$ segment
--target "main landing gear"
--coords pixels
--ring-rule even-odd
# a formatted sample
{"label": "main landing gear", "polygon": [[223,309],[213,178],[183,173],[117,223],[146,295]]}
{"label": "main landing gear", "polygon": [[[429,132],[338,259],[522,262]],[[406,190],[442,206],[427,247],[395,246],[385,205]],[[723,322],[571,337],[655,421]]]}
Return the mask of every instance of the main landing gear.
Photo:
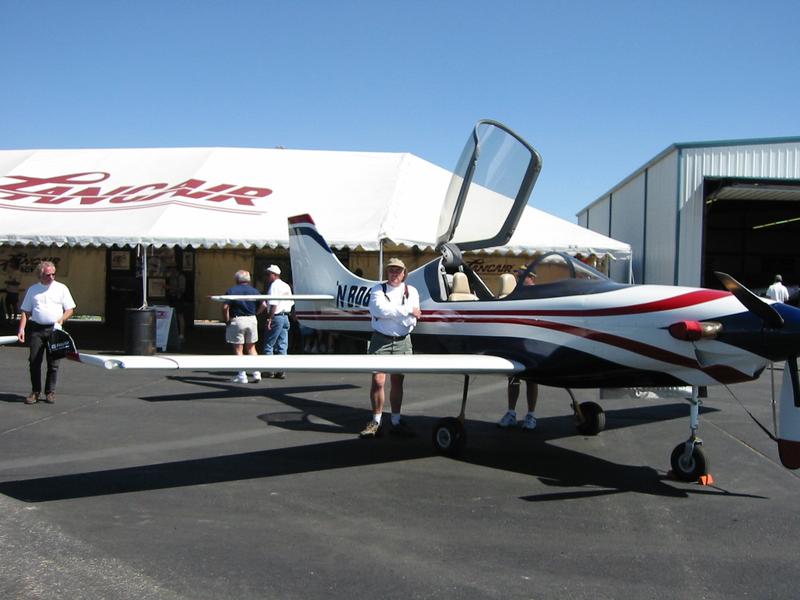
{"label": "main landing gear", "polygon": [[576,428],[580,434],[592,436],[597,435],[605,429],[606,420],[604,411],[600,405],[592,401],[578,403],[571,389],[565,388],[570,397],[572,402],[572,406],[576,422]]}
{"label": "main landing gear", "polygon": [[[440,419],[434,427],[432,435],[433,445],[437,452],[447,456],[454,457],[460,455],[466,445],[465,412],[469,386],[469,375],[465,375],[460,414],[456,417],[448,417]],[[571,399],[576,421],[576,429],[583,435],[596,435],[605,429],[605,414],[601,406],[594,402],[588,402],[578,403],[572,391],[567,389]]]}
{"label": "main landing gear", "polygon": [[458,417],[448,417],[440,419],[434,427],[432,437],[433,444],[436,451],[446,456],[455,457],[461,454],[466,444],[466,433],[464,425],[465,417],[465,411],[469,386],[469,375],[465,375],[462,397],[461,409]]}

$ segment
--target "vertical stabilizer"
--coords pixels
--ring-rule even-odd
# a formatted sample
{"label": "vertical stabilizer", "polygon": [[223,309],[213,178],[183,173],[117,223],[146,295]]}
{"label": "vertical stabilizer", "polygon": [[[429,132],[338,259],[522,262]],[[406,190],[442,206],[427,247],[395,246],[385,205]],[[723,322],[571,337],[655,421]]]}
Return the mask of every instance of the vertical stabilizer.
{"label": "vertical stabilizer", "polygon": [[291,262],[294,294],[326,294],[334,296],[334,301],[297,301],[296,315],[303,325],[316,329],[336,331],[369,332],[370,328],[370,319],[368,310],[370,290],[376,282],[355,275],[341,263],[325,240],[319,233],[310,215],[305,214],[289,218],[290,257]]}

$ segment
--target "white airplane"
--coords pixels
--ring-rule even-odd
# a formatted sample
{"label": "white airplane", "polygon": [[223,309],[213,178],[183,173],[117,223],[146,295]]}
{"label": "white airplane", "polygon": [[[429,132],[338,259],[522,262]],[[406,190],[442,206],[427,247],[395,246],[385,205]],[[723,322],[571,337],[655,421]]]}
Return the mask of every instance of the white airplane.
{"label": "white airplane", "polygon": [[[649,390],[665,397],[683,396],[690,402],[690,436],[672,450],[670,461],[675,476],[693,482],[708,474],[708,462],[698,436],[700,387],[756,380],[770,362],[786,360],[776,437],[781,461],[787,468],[800,468],[800,389],[796,359],[800,340],[800,309],[758,298],[727,274],[717,274],[727,291],[685,287],[619,284],[565,253],[542,255],[526,268],[538,276],[536,286],[518,286],[505,278],[495,294],[461,258],[461,252],[505,245],[511,237],[541,168],[541,157],[531,146],[501,123],[481,120],[476,126],[458,164],[443,206],[438,241],[441,257],[409,273],[407,282],[419,290],[423,315],[412,334],[415,356],[313,355],[269,356],[189,355],[121,356],[74,355],[77,360],[108,368],[255,370],[322,372],[452,373],[465,375],[461,409],[458,417],[441,419],[435,426],[433,440],[437,450],[447,455],[458,455],[467,440],[464,424],[470,374],[516,375],[528,381],[564,388],[570,393],[579,432],[597,435],[605,426],[605,415],[597,402],[577,403],[571,388],[627,388],[636,397]],[[368,307],[371,288],[378,282],[358,277],[340,263],[308,215],[289,218],[290,250],[298,320],[311,328],[368,337],[371,330]]]}

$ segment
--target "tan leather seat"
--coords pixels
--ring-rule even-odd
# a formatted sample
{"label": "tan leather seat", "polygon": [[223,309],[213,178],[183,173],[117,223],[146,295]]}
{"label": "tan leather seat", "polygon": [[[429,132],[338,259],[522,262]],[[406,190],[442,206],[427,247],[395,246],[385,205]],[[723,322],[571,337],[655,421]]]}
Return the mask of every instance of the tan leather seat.
{"label": "tan leather seat", "polygon": [[500,289],[498,294],[498,298],[502,298],[508,295],[515,289],[516,285],[516,279],[513,274],[509,273],[503,273],[500,277]]}
{"label": "tan leather seat", "polygon": [[467,277],[464,273],[458,272],[453,275],[453,281],[451,293],[448,297],[448,301],[473,301],[477,300],[477,296],[473,294],[470,290]]}

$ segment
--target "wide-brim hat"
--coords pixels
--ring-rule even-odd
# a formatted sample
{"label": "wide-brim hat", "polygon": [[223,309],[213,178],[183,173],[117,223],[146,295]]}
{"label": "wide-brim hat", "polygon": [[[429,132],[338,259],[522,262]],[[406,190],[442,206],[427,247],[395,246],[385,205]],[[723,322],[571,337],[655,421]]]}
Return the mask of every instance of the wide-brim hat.
{"label": "wide-brim hat", "polygon": [[395,257],[391,257],[387,262],[385,266],[385,270],[391,267],[398,267],[406,271],[407,269],[403,261]]}

